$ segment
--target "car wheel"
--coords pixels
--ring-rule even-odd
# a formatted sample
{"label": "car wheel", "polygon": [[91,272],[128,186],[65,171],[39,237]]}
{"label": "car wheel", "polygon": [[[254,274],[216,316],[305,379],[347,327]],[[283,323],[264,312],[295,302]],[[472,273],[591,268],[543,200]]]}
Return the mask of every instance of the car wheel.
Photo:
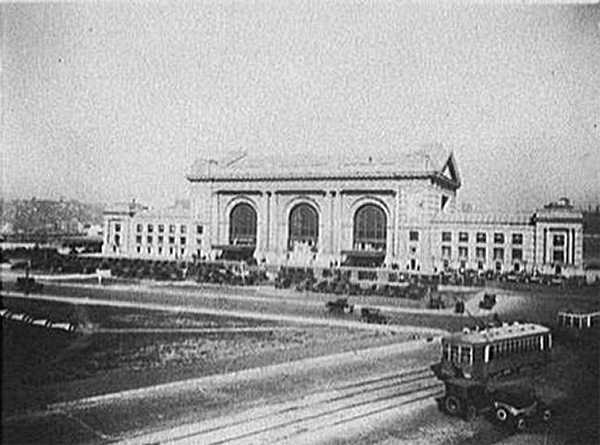
{"label": "car wheel", "polygon": [[549,408],[545,408],[543,411],[542,416],[543,421],[546,422],[550,421],[552,416],[552,413],[550,409]]}
{"label": "car wheel", "polygon": [[520,432],[524,431],[527,425],[527,423],[525,417],[521,416],[520,416],[516,418],[514,424],[515,429]]}
{"label": "car wheel", "polygon": [[446,396],[444,405],[447,412],[452,415],[456,415],[459,412],[460,408],[460,402],[458,398],[454,396]]}
{"label": "car wheel", "polygon": [[508,420],[509,416],[509,415],[508,411],[504,408],[501,407],[496,409],[495,413],[495,417],[497,421],[503,424]]}

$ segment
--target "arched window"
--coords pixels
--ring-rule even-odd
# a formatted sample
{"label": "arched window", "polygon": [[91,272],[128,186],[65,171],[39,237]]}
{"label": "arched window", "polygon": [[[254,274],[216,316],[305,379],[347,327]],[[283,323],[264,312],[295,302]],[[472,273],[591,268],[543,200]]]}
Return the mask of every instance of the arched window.
{"label": "arched window", "polygon": [[386,247],[386,226],[387,224],[385,212],[378,206],[371,204],[366,204],[358,209],[355,215],[354,222],[354,250],[364,250],[385,251]]}
{"label": "arched window", "polygon": [[300,242],[308,245],[312,247],[317,245],[318,237],[318,214],[315,208],[308,204],[299,204],[292,209],[289,218],[289,245],[292,249],[296,243]]}
{"label": "arched window", "polygon": [[233,208],[230,215],[229,241],[231,245],[256,245],[257,221],[256,211],[248,204],[244,203],[240,203]]}

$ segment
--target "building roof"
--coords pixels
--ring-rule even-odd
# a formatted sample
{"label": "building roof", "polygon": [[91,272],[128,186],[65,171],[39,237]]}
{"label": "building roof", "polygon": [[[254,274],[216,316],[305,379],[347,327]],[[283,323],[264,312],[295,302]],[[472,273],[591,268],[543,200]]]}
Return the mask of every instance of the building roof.
{"label": "building roof", "polygon": [[460,333],[453,334],[444,339],[452,343],[456,343],[475,344],[493,342],[514,339],[524,337],[530,335],[537,335],[550,332],[549,328],[541,325],[529,323],[515,323],[509,324],[503,324],[502,326],[489,328],[482,330],[470,330]]}
{"label": "building roof", "polygon": [[447,213],[440,212],[433,220],[434,223],[441,224],[456,224],[460,225],[464,224],[483,225],[518,225],[520,226],[532,224],[532,214],[484,213],[457,212]]}
{"label": "building roof", "polygon": [[189,181],[234,180],[264,180],[275,179],[288,180],[295,179],[299,180],[306,179],[391,178],[434,176],[460,187],[460,178],[453,154],[437,143],[423,146],[391,150],[383,150],[376,153],[361,151],[352,158],[293,158],[274,154],[268,157],[244,153],[231,154],[218,159],[200,159],[194,163],[187,177]]}
{"label": "building roof", "polygon": [[191,218],[191,209],[189,201],[178,201],[173,205],[165,208],[155,209],[146,209],[136,214],[136,218],[151,219],[170,219]]}

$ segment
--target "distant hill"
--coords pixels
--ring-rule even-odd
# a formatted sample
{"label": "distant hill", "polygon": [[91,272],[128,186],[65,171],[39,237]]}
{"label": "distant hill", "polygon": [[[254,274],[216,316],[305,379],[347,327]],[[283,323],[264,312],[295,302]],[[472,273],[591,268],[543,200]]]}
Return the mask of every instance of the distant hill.
{"label": "distant hill", "polygon": [[41,200],[33,198],[28,200],[0,200],[0,227],[3,234],[30,234],[51,233],[55,234],[80,233],[84,225],[101,225],[103,221],[102,215],[105,205],[99,204],[82,203],[74,200],[66,201]]}

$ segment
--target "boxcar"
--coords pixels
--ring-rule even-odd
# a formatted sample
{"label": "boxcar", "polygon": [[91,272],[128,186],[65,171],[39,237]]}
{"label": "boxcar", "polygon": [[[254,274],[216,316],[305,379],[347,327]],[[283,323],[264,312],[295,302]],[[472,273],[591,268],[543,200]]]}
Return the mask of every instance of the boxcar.
{"label": "boxcar", "polygon": [[479,330],[464,330],[460,333],[453,334],[442,339],[441,361],[431,367],[440,380],[458,379],[471,379],[484,383],[491,379],[518,372],[524,368],[536,368],[546,364],[549,360],[552,346],[552,336],[549,328],[535,323],[515,323]]}

